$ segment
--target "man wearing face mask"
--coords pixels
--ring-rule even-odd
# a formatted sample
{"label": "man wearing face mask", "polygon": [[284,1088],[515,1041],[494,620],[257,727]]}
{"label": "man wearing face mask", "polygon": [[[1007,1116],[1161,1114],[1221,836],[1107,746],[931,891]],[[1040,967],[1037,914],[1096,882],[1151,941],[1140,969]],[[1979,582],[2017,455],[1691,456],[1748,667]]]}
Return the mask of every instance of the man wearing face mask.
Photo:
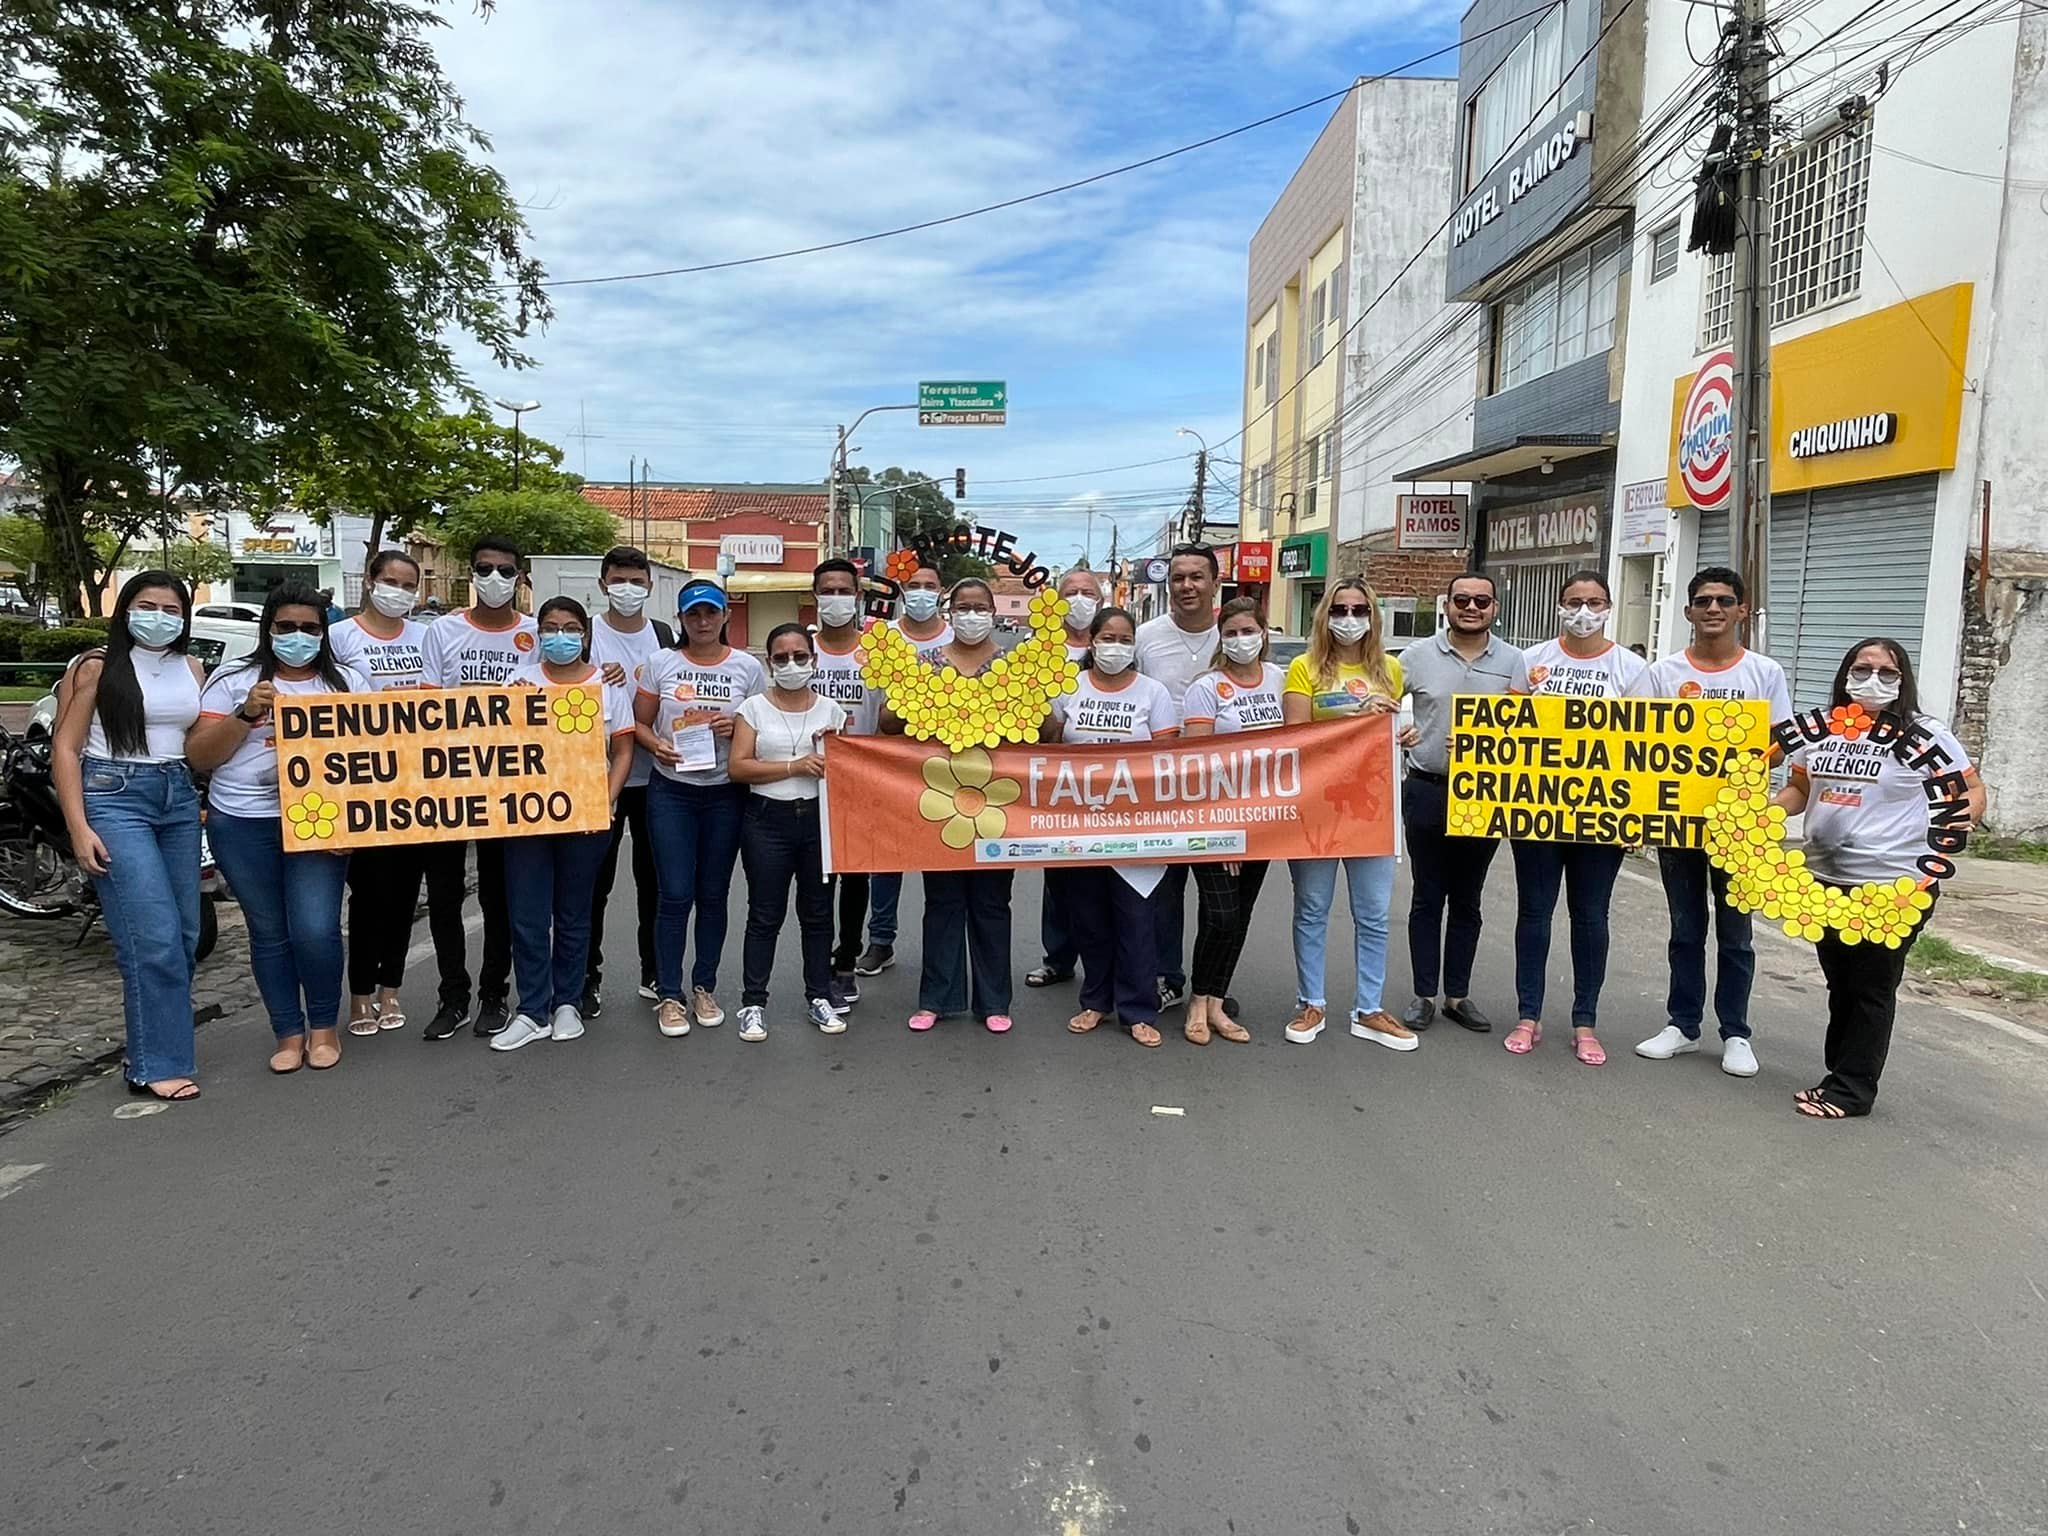
{"label": "man wearing face mask", "polygon": [[[632,847],[631,865],[637,900],[637,942],[641,998],[656,1001],[654,927],[658,894],[652,847],[645,821],[647,785],[652,773],[652,756],[636,746],[633,765],[614,811],[610,840],[594,886],[586,986],[580,1014],[586,1022],[601,1013],[604,921],[608,898],[616,878],[621,842],[630,831]],[[591,621],[591,660],[599,666],[608,695],[623,699],[629,709],[645,666],[652,657],[675,646],[673,628],[643,612],[653,590],[652,563],[643,550],[619,545],[602,557],[599,583],[606,605]]]}
{"label": "man wearing face mask", "polygon": [[[537,623],[515,607],[523,559],[518,547],[502,537],[488,536],[475,543],[471,558],[472,607],[428,626],[424,647],[426,684],[430,688],[501,688],[538,653]],[[451,942],[462,926],[444,915],[463,909],[468,844],[455,842],[427,844],[428,897],[441,983],[439,1009],[423,1033],[428,1040],[446,1039],[460,1029],[469,1008],[469,978],[465,948]],[[472,1027],[477,1036],[496,1036],[510,1023],[511,931],[505,896],[503,848],[499,840],[477,840],[477,896],[483,919],[484,945],[476,982],[477,1010]]]}
{"label": "man wearing face mask", "polygon": [[[856,567],[845,559],[827,559],[814,567],[813,591],[816,604],[815,671],[810,686],[819,697],[837,704],[845,712],[844,735],[875,734],[880,708],[880,693],[867,687],[862,671],[860,574]],[[836,942],[830,959],[832,1004],[842,1011],[860,999],[856,970],[869,903],[871,876],[864,874],[835,875],[838,886]]]}
{"label": "man wearing face mask", "polygon": [[1063,574],[1057,586],[1058,595],[1067,601],[1068,608],[1063,620],[1064,638],[1067,661],[1079,663],[1090,649],[1090,626],[1101,605],[1103,594],[1100,576],[1085,569],[1073,569]]}
{"label": "man wearing face mask", "polygon": [[[1027,987],[1042,988],[1072,979],[1080,956],[1064,903],[1055,899],[1054,881],[1042,886],[1041,919],[1042,963],[1024,975]],[[1101,577],[1083,567],[1064,572],[1056,588],[1068,606],[1062,622],[1067,661],[1079,664],[1090,652],[1090,628],[1102,602]]]}

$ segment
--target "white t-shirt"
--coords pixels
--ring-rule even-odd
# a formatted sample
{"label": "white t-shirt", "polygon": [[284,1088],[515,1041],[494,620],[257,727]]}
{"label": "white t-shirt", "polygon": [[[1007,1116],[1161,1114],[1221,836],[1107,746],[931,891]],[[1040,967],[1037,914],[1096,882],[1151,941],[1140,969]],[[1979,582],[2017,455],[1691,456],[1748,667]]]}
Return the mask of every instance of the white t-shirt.
{"label": "white t-shirt", "polygon": [[1280,667],[1270,662],[1262,664],[1262,680],[1256,687],[1247,687],[1219,671],[1206,673],[1190,684],[1182,703],[1183,724],[1201,721],[1211,722],[1216,734],[1229,734],[1246,730],[1276,727],[1283,723],[1282,689],[1285,675]]}
{"label": "white t-shirt", "polygon": [[1621,697],[1640,690],[1639,685],[1649,669],[1648,663],[1627,648],[1610,641],[1605,651],[1594,657],[1579,657],[1567,652],[1560,638],[1553,638],[1524,651],[1531,693],[1588,697]]}
{"label": "white t-shirt", "polygon": [[[247,818],[278,818],[280,814],[278,758],[275,747],[275,710],[249,730],[231,758],[211,772],[208,794],[210,806],[226,815]],[[260,679],[260,670],[254,663],[224,667],[208,681],[200,697],[200,718],[225,718],[238,712]],[[320,694],[333,692],[324,680],[316,676],[302,680],[272,679],[279,695]],[[343,667],[346,692],[370,692],[361,675]]]}
{"label": "white t-shirt", "polygon": [[[1818,744],[1802,742],[1787,758],[1792,773],[1807,778],[1808,798],[1804,817],[1807,863],[1816,878],[1847,885],[1894,880],[1903,875],[1917,875],[1916,860],[1928,851],[1930,808],[1925,789],[1929,775],[1897,759],[1889,744],[1835,737]],[[1929,734],[1929,742],[1947,755],[1948,763],[1932,768],[1932,773],[1960,773],[1971,766],[1966,750],[1946,726],[1924,714],[1917,721]]]}
{"label": "white t-shirt", "polygon": [[143,702],[144,742],[141,753],[118,759],[107,738],[96,701],[89,720],[83,755],[109,761],[163,763],[183,760],[187,732],[200,713],[201,688],[188,655],[170,651],[150,651],[138,645],[131,648],[130,654]]}
{"label": "white t-shirt", "polygon": [[1650,666],[1638,690],[1640,696],[1663,698],[1763,700],[1769,704],[1771,723],[1776,724],[1792,717],[1793,709],[1787,679],[1779,663],[1767,655],[1744,650],[1732,661],[1718,669],[1699,666],[1688,649],[1662,658]]}
{"label": "white t-shirt", "polygon": [[531,615],[518,614],[512,628],[491,631],[477,626],[469,609],[428,624],[424,649],[427,686],[442,688],[461,688],[504,685],[519,667],[538,653],[537,624]]}
{"label": "white t-shirt", "polygon": [[[820,750],[821,737],[841,730],[847,724],[848,712],[833,700],[815,697],[811,707],[800,715],[780,709],[765,693],[748,698],[738,709],[738,718],[745,720],[756,732],[755,757],[765,763],[791,762]],[[819,793],[819,781],[807,775],[793,775],[787,778],[749,785],[752,793],[776,800],[815,800]]]}
{"label": "white t-shirt", "polygon": [[547,676],[539,661],[524,663],[507,683],[514,687],[552,688],[571,686],[578,682],[597,685],[602,688],[602,725],[608,742],[617,736],[634,734],[636,726],[633,710],[631,690],[604,686],[600,669],[594,662],[584,676],[569,683],[561,683]]}
{"label": "white t-shirt", "polygon": [[[636,632],[622,632],[612,627],[602,613],[591,619],[591,652],[593,662],[601,666],[614,662],[624,669],[627,681],[607,690],[620,694],[630,719],[635,695],[648,661],[664,649],[653,622],[646,620]],[[627,782],[628,787],[645,786],[652,774],[653,758],[645,749],[636,747],[635,763]]]}
{"label": "white t-shirt", "polygon": [[1064,643],[1067,662],[1079,664],[1088,653],[1090,647],[1087,643],[1077,645],[1069,641]]}
{"label": "white t-shirt", "polygon": [[900,619],[892,622],[916,650],[922,651],[950,644],[954,639],[954,633],[950,622],[942,620],[940,630],[933,636],[921,639],[910,634]]}
{"label": "white t-shirt", "polygon": [[1209,669],[1219,643],[1219,628],[1212,614],[1208,628],[1195,634],[1180,629],[1169,612],[1145,621],[1136,631],[1136,670],[1162,683],[1178,707],[1190,683]]}
{"label": "white t-shirt", "polygon": [[1082,672],[1076,690],[1054,699],[1051,713],[1062,726],[1062,740],[1069,744],[1141,742],[1177,732],[1180,724],[1180,711],[1160,680],[1126,671],[1120,686],[1105,689],[1092,672]]}
{"label": "white t-shirt", "polygon": [[398,637],[387,640],[372,634],[357,615],[330,629],[330,645],[337,660],[364,677],[371,692],[427,687],[425,646],[430,625],[412,619],[404,620]]}
{"label": "white t-shirt", "polygon": [[876,733],[882,699],[880,690],[869,687],[862,674],[862,661],[867,653],[857,643],[844,652],[834,652],[825,646],[820,636],[813,634],[816,657],[816,670],[812,684],[814,694],[839,705],[847,717],[845,729],[849,735],[871,735]]}
{"label": "white t-shirt", "polygon": [[[658,735],[674,743],[679,729],[705,725],[719,717],[732,718],[746,698],[767,691],[766,674],[760,662],[748,652],[728,648],[720,659],[708,664],[694,663],[682,649],[663,650],[647,663],[637,691],[660,700],[654,727]],[[687,770],[656,762],[656,771],[676,782],[705,786],[728,784],[729,737],[714,737],[715,767]]]}

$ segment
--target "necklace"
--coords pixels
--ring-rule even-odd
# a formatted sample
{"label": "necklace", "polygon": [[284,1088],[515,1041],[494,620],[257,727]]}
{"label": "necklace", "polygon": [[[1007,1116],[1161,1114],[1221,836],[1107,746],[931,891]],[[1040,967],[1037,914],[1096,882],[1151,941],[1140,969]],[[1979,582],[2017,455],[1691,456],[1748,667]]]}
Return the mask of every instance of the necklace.
{"label": "necklace", "polygon": [[802,749],[806,726],[816,708],[815,695],[813,701],[799,713],[786,709],[778,702],[774,706],[783,730],[787,732],[787,756],[780,760],[790,763],[807,754]]}

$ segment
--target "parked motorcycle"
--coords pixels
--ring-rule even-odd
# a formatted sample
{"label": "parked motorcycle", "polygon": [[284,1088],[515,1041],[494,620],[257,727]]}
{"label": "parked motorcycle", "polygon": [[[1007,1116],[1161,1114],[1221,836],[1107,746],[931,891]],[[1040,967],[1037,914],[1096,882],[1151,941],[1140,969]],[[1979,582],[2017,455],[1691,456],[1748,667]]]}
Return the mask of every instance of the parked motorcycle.
{"label": "parked motorcycle", "polygon": [[[0,725],[0,912],[15,919],[44,921],[76,916],[82,920],[77,940],[82,943],[100,918],[97,888],[76,861],[50,772],[51,740],[42,734],[19,737]],[[218,941],[218,919],[215,904],[223,888],[202,823],[201,838],[201,924],[196,959],[204,960]]]}

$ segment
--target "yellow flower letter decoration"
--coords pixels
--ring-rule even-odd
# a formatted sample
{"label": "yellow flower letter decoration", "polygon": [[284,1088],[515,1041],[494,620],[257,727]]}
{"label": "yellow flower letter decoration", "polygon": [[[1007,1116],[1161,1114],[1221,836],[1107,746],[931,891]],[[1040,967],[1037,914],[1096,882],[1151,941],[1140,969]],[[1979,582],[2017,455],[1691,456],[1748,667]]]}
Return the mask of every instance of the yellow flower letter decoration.
{"label": "yellow flower letter decoration", "polygon": [[890,709],[904,724],[906,734],[915,740],[938,740],[957,754],[972,748],[1034,741],[1052,700],[1076,688],[1078,669],[1066,659],[1062,631],[1065,600],[1043,589],[1031,599],[1029,614],[1031,634],[1022,644],[997,658],[979,677],[962,677],[953,667],[930,667],[919,660],[914,645],[892,625],[874,624],[861,636],[863,677],[869,686],[885,691]]}
{"label": "yellow flower letter decoration", "polygon": [[977,746],[949,757],[935,756],[925,760],[922,772],[927,788],[919,798],[919,813],[927,822],[944,823],[939,837],[946,846],[959,851],[975,841],[1001,838],[1008,822],[1004,808],[1017,800],[1022,790],[1016,780],[994,777],[989,753]]}
{"label": "yellow flower letter decoration", "polygon": [[574,688],[566,695],[555,700],[552,705],[556,728],[562,734],[587,734],[596,729],[602,710],[598,699],[587,694],[580,688]]}
{"label": "yellow flower letter decoration", "polygon": [[340,815],[340,808],[337,803],[324,797],[316,790],[309,790],[300,800],[286,809],[285,816],[298,840],[328,839],[333,835]]}

